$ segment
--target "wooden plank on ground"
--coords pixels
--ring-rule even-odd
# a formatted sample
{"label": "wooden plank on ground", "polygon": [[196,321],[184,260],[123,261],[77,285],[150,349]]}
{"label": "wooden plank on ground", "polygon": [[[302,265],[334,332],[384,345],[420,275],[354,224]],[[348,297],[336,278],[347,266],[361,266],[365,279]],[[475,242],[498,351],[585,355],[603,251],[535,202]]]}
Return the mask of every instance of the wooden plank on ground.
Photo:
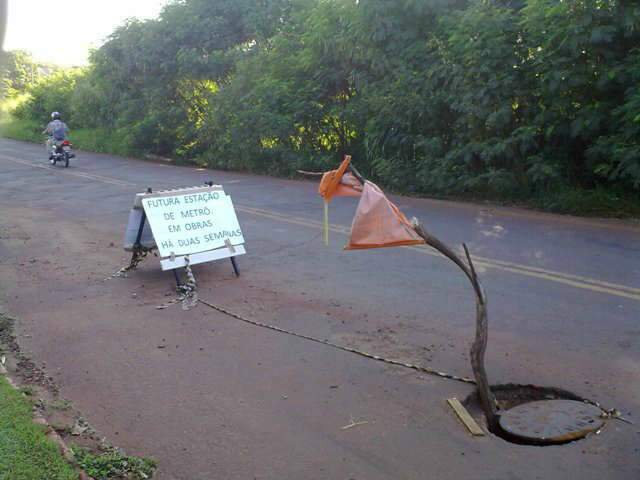
{"label": "wooden plank on ground", "polygon": [[471,416],[465,407],[461,403],[457,398],[448,398],[447,401],[449,405],[454,411],[460,420],[466,427],[473,436],[484,436],[485,433],[478,424]]}

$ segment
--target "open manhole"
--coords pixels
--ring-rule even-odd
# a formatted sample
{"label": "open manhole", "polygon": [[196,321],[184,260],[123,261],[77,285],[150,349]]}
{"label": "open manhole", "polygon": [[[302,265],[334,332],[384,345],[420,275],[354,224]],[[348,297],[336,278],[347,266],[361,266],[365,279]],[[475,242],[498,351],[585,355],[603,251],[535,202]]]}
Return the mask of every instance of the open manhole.
{"label": "open manhole", "polygon": [[[570,392],[557,388],[510,384],[493,386],[491,390],[499,407],[498,413],[499,419],[497,424],[490,430],[496,435],[510,442],[525,445],[558,445],[581,439],[592,433],[599,431],[604,425],[603,410],[596,405]],[[475,413],[482,414],[475,393],[465,400],[466,407]]]}

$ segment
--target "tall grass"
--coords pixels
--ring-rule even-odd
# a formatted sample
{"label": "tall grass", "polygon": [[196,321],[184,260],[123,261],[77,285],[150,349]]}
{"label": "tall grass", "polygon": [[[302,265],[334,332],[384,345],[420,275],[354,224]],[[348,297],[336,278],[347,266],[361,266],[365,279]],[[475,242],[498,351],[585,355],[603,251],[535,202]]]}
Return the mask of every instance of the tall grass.
{"label": "tall grass", "polygon": [[45,140],[41,133],[43,129],[37,122],[29,119],[18,119],[13,116],[11,112],[19,105],[27,99],[27,95],[18,95],[13,97],[3,98],[0,102],[0,136],[2,137],[34,142],[40,142]]}
{"label": "tall grass", "polygon": [[15,119],[7,115],[3,115],[0,119],[0,136],[13,139],[34,142],[44,142],[44,137],[42,134],[42,127],[35,122],[28,120],[21,120]]}
{"label": "tall grass", "polygon": [[[123,156],[130,155],[134,153],[128,145],[125,132],[121,131],[111,132],[100,129],[72,129],[69,135],[69,140],[74,144],[74,148],[99,153],[106,153]],[[45,125],[29,119],[19,119],[12,115],[11,111],[20,103],[21,99],[14,98],[0,102],[0,137],[43,144],[47,138],[42,133]]]}
{"label": "tall grass", "polygon": [[129,146],[124,133],[120,131],[111,132],[101,129],[79,129],[77,130],[72,130],[69,137],[76,149],[100,153],[105,153],[123,156],[135,154]]}

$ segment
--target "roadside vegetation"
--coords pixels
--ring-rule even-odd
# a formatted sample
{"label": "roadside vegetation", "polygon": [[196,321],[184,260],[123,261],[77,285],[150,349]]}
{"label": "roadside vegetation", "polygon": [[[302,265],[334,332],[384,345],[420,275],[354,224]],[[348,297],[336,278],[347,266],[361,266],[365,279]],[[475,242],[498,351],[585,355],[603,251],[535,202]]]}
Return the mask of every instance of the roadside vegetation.
{"label": "roadside vegetation", "polygon": [[46,438],[43,427],[33,422],[32,404],[26,396],[9,385],[4,377],[0,376],[0,480],[77,480],[78,474],[64,459],[59,451],[58,446]]}
{"label": "roadside vegetation", "polygon": [[[92,428],[68,400],[59,397],[57,388],[43,370],[20,351],[20,347],[13,332],[15,321],[0,312],[0,354],[3,364],[8,356],[16,369],[13,373],[25,382],[17,389],[8,383],[4,376],[0,374],[0,480],[75,480],[79,479],[78,467],[96,480],[144,480],[153,478],[157,465],[153,459],[127,455],[121,450],[111,445]],[[60,447],[48,439],[45,434],[47,427],[34,422],[34,409],[41,417],[49,419],[53,414],[57,422],[49,424],[70,448],[73,460],[71,465],[61,454]]]}
{"label": "roadside vegetation", "polygon": [[359,0],[218,0],[188,0],[170,3],[156,20],[127,20],[92,54],[89,67],[56,72],[16,90],[24,94],[4,126],[4,135],[31,140],[35,125],[42,125],[54,109],[63,112],[80,149],[134,155],[152,153],[215,168],[244,170],[275,175],[293,175],[297,169],[322,170],[333,167],[344,153],[352,154],[362,172],[388,189],[408,194],[511,202],[564,213],[619,216],[640,216],[640,6],[617,0]]}
{"label": "roadside vegetation", "polygon": [[96,480],[124,479],[131,480],[144,480],[152,478],[156,468],[156,464],[153,460],[145,458],[126,456],[116,449],[112,449],[107,452],[96,455],[89,450],[78,446],[72,448],[74,456],[80,467],[90,476]]}

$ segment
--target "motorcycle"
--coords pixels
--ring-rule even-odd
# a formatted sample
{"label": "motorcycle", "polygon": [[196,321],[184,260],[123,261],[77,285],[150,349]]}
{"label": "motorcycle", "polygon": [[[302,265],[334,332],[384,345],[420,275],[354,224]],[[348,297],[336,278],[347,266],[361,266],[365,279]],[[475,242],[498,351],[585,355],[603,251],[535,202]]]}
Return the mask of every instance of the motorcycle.
{"label": "motorcycle", "polygon": [[49,158],[51,165],[56,165],[57,162],[64,162],[64,166],[67,167],[69,166],[69,159],[76,157],[72,150],[72,143],[68,140],[64,140],[62,141],[54,141],[52,145]]}

